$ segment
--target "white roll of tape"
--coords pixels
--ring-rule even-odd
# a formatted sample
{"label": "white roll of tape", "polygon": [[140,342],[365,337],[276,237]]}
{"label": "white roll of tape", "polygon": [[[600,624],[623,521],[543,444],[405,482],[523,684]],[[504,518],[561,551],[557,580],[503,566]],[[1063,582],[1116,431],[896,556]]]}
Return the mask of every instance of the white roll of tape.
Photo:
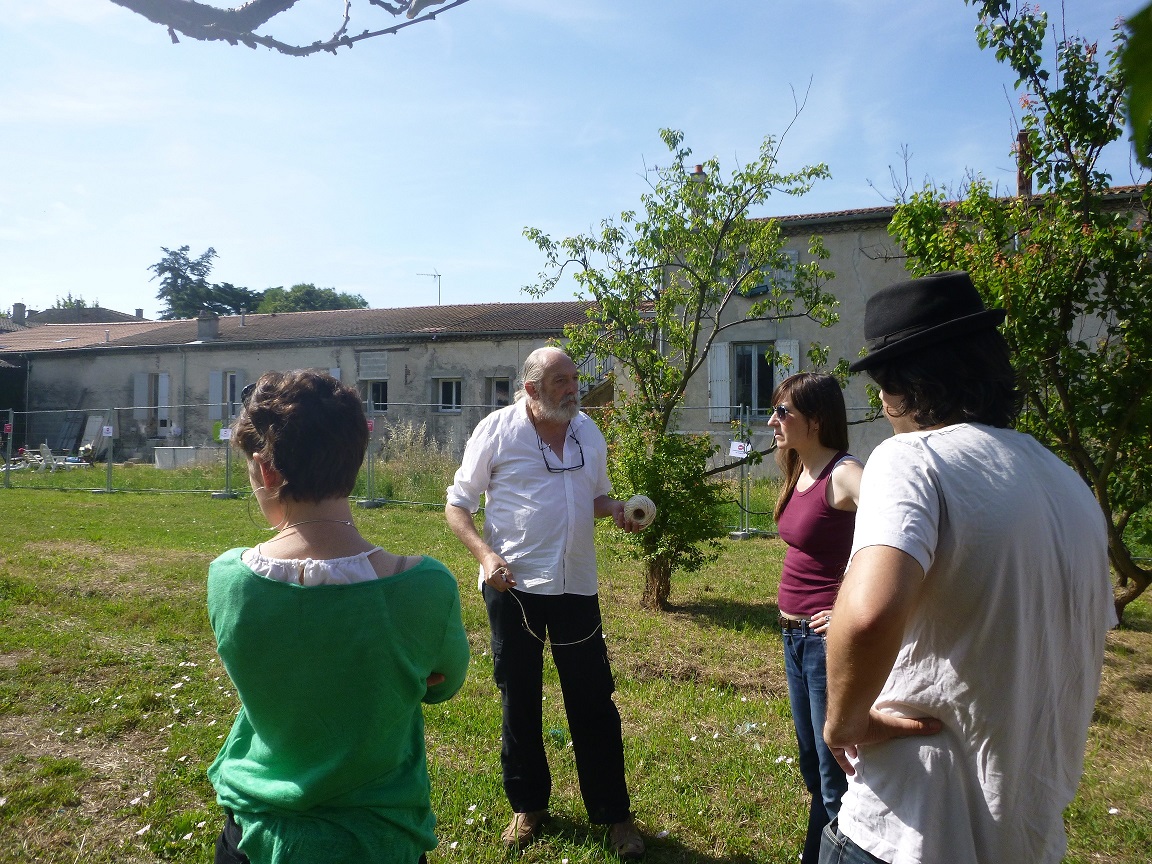
{"label": "white roll of tape", "polygon": [[625,512],[628,518],[640,527],[645,528],[653,521],[656,515],[656,508],[651,499],[643,495],[633,495],[625,504]]}

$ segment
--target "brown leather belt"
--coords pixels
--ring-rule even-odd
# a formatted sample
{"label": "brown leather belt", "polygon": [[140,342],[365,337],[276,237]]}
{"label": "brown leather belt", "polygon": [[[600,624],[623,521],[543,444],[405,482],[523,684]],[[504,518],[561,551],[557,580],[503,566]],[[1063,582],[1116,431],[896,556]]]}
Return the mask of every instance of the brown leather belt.
{"label": "brown leather belt", "polygon": [[811,627],[810,619],[795,619],[779,616],[779,623],[781,630],[786,633],[794,631],[798,631],[802,632]]}

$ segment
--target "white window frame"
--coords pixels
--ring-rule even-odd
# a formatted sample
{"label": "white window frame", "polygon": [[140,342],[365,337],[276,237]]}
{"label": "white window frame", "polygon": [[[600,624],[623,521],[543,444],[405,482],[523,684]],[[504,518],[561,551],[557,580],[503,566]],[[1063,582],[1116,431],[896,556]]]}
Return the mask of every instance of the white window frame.
{"label": "white window frame", "polygon": [[133,379],[133,418],[140,421],[149,437],[165,437],[168,431],[170,416],[170,377],[168,372],[136,372]]}
{"label": "white window frame", "polygon": [[[388,409],[388,402],[389,398],[388,389],[388,379],[380,379],[365,381],[366,389],[366,398],[370,413],[385,413]],[[384,389],[384,394],[383,405],[376,399],[376,388],[381,384]]]}
{"label": "white window frame", "polygon": [[238,369],[233,370],[212,370],[209,374],[208,403],[208,420],[213,421],[221,421],[226,423],[238,416],[242,407],[241,394],[247,382],[245,371]]}
{"label": "white window frame", "polygon": [[[486,404],[493,410],[508,406],[512,401],[512,379],[508,376],[494,376],[486,378]],[[502,398],[498,398],[497,391],[500,384],[504,385],[505,391]]]}
{"label": "white window frame", "polygon": [[[438,406],[437,410],[441,413],[460,413],[462,409],[462,378],[436,378],[435,404]],[[444,397],[446,385],[452,388],[451,398],[446,401]]]}
{"label": "white window frame", "polygon": [[759,296],[767,293],[771,290],[773,278],[780,284],[782,292],[790,292],[794,290],[795,270],[799,263],[799,250],[782,249],[780,253],[788,258],[788,264],[783,268],[765,268],[761,270],[759,282],[746,292],[745,296]]}
{"label": "white window frame", "polygon": [[[765,357],[774,346],[779,361],[769,364],[769,371],[772,377],[770,391],[774,391],[781,382],[796,371],[800,362],[799,340],[790,339],[772,340],[717,343],[710,349],[708,365],[709,373],[709,421],[713,423],[726,423],[741,417],[741,406],[737,405],[736,389],[736,367],[738,351],[746,346],[758,346],[762,351],[753,350],[753,358]],[[757,403],[749,406],[750,410],[749,419],[753,422],[767,422],[772,405],[761,406]],[[756,365],[752,365],[753,375],[749,385],[754,395],[760,383],[758,377],[762,370]]]}

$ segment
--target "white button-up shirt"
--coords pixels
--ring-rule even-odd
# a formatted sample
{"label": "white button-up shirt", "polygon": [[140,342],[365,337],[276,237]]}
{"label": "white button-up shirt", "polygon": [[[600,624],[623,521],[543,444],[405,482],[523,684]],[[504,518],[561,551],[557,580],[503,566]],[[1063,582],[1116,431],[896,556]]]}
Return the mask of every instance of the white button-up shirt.
{"label": "white button-up shirt", "polygon": [[[476,513],[482,493],[485,497],[484,541],[509,564],[518,590],[544,595],[573,594],[590,596],[597,593],[596,563],[593,536],[595,499],[612,491],[606,468],[606,443],[597,425],[581,412],[570,422],[561,459],[537,435],[523,399],[484,418],[473,431],[452,486],[447,489],[447,503]],[[483,585],[483,567],[478,581]]]}

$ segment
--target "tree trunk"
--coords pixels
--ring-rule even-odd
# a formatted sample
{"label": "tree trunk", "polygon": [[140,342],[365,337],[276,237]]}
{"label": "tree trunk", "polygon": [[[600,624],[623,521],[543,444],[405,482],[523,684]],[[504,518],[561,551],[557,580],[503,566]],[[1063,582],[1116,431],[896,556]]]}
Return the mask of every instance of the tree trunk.
{"label": "tree trunk", "polygon": [[671,562],[661,557],[647,562],[646,580],[643,594],[641,600],[641,607],[650,611],[666,611],[668,607],[668,599],[670,595]]}
{"label": "tree trunk", "polygon": [[1152,570],[1140,567],[1133,558],[1129,549],[1121,542],[1113,542],[1116,538],[1110,538],[1110,557],[1113,568],[1117,575],[1117,582],[1121,590],[1114,597],[1116,614],[1122,623],[1125,607],[1143,593],[1152,581]]}

